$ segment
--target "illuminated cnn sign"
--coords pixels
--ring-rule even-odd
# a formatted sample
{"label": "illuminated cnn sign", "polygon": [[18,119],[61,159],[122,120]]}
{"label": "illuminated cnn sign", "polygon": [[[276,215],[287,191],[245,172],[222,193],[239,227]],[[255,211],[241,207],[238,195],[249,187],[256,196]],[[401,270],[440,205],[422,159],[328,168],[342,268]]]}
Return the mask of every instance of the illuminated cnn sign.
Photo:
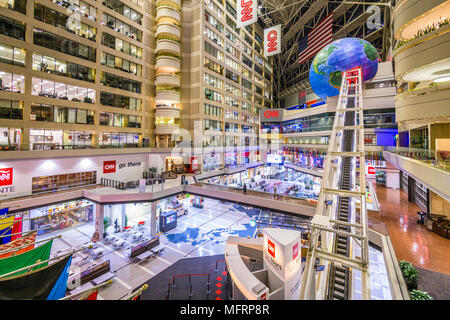
{"label": "illuminated cnn sign", "polygon": [[103,173],[112,173],[116,172],[116,162],[115,160],[113,161],[104,161],[103,164]]}
{"label": "illuminated cnn sign", "polygon": [[267,249],[269,254],[274,258],[275,258],[275,245],[270,239],[266,239],[268,240],[268,245]]}
{"label": "illuminated cnn sign", "polygon": [[283,119],[283,110],[285,109],[262,109],[264,110],[260,110],[260,121],[263,122],[281,122]]}
{"label": "illuminated cnn sign", "polygon": [[237,28],[245,27],[246,26],[257,22],[257,1],[255,0],[238,0],[236,1],[237,5],[237,25],[236,23]]}
{"label": "illuminated cnn sign", "polygon": [[13,181],[13,168],[1,168],[0,171],[0,186],[3,186],[12,185]]}
{"label": "illuminated cnn sign", "polygon": [[281,52],[281,25],[277,25],[275,26],[270,28],[264,29],[264,55],[265,57],[277,54]]}
{"label": "illuminated cnn sign", "polygon": [[293,259],[294,261],[297,257],[299,253],[299,246],[298,241],[293,247],[292,252],[293,250]]}

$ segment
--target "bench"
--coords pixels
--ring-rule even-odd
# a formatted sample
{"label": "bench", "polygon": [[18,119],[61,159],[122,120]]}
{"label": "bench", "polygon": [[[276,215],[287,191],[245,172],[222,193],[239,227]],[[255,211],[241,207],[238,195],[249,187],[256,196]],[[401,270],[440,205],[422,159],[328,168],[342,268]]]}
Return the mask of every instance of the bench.
{"label": "bench", "polygon": [[96,265],[88,268],[77,275],[69,278],[68,284],[68,288],[79,282],[80,286],[72,290],[71,290],[70,294],[75,294],[75,293],[89,289],[91,287],[112,279],[115,275],[111,272],[110,265],[110,260],[103,262]]}
{"label": "bench", "polygon": [[92,250],[91,253],[93,259],[95,259],[102,255],[103,253],[103,248],[101,247],[97,247],[97,248]]}
{"label": "bench", "polygon": [[123,239],[117,238],[114,240],[113,240],[112,244],[114,248],[118,248],[123,246],[126,242]]}
{"label": "bench", "polygon": [[165,248],[166,247],[162,244],[160,244],[160,240],[159,236],[149,241],[149,242],[147,246],[147,250],[151,250],[154,254],[156,254],[164,250]]}

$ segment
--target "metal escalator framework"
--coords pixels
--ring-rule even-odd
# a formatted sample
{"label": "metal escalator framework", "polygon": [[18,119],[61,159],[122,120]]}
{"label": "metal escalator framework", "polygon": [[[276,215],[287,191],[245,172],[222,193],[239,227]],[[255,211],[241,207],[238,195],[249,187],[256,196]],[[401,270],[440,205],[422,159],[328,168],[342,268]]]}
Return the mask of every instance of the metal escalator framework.
{"label": "metal escalator framework", "polygon": [[[301,287],[300,299],[319,299],[346,300],[352,298],[352,271],[356,269],[361,271],[361,285],[362,299],[370,299],[368,263],[368,228],[365,192],[366,191],[362,88],[362,69],[358,67],[342,73],[342,82],[327,154],[325,158],[324,173],[315,214],[311,222],[311,235],[306,264]],[[325,265],[324,271],[316,273],[315,269],[316,265]],[[358,161],[360,172],[358,182],[356,171]],[[355,255],[355,246],[359,247],[360,256]],[[359,213],[356,209],[356,200],[360,201]]]}

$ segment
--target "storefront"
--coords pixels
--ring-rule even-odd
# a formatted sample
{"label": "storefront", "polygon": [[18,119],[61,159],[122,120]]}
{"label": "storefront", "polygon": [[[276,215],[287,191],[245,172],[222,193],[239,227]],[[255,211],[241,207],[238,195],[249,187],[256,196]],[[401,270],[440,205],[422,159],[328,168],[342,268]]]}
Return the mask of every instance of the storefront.
{"label": "storefront", "polygon": [[151,215],[151,202],[145,202],[143,203],[133,203],[109,205],[105,205],[104,210],[104,229],[107,234],[111,234],[125,231],[129,227],[143,226],[147,226],[147,228],[150,228]]}
{"label": "storefront", "polygon": [[177,157],[171,156],[173,157],[166,157],[165,162],[166,160],[166,171],[168,172],[183,173],[184,171],[184,167],[183,158],[181,157]]}
{"label": "storefront", "polygon": [[237,164],[237,152],[227,152],[229,153],[225,153],[225,165],[228,166],[236,166]]}
{"label": "storefront", "polygon": [[221,167],[221,158],[220,154],[216,153],[213,153],[209,154],[204,154],[203,157],[203,165],[202,170],[204,171],[208,171],[217,169]]}
{"label": "storefront", "polygon": [[39,230],[38,235],[68,228],[78,226],[84,223],[92,223],[95,212],[95,205],[91,202],[87,200],[78,200],[74,201],[65,202],[19,213],[18,216],[22,215],[31,218],[28,223],[24,223],[24,231],[39,229],[50,228],[45,230]]}

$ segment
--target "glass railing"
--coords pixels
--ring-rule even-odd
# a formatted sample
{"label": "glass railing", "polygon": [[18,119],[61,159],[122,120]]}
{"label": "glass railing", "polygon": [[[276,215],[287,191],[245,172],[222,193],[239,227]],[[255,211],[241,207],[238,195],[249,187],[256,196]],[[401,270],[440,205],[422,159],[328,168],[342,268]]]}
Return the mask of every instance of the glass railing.
{"label": "glass railing", "polygon": [[399,147],[387,147],[386,151],[405,157],[420,161],[426,165],[446,171],[450,171],[450,151],[446,150],[441,150],[437,151],[435,150],[415,148]]}

